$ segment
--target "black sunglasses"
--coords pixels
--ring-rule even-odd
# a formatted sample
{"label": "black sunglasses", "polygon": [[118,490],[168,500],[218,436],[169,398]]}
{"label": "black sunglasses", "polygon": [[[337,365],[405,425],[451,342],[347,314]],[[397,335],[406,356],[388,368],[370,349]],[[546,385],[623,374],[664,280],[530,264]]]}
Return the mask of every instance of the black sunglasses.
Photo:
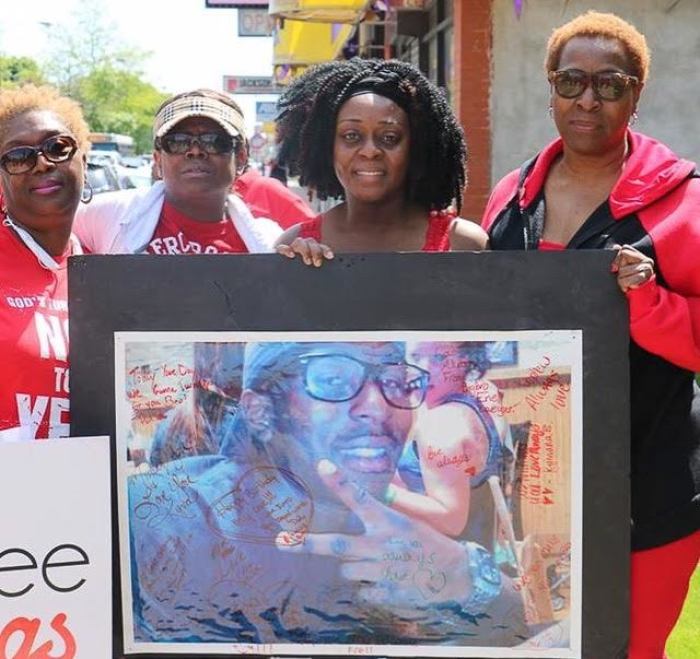
{"label": "black sunglasses", "polygon": [[314,399],[329,402],[346,402],[358,396],[368,379],[378,384],[383,397],[390,406],[402,409],[415,409],[423,403],[428,388],[429,373],[420,367],[406,363],[369,363],[348,355],[331,353],[302,355],[298,359],[304,368],[303,378],[306,391]]}
{"label": "black sunglasses", "polygon": [[44,140],[39,146],[18,146],[10,149],[0,156],[0,166],[10,175],[22,174],[32,171],[36,165],[40,154],[47,160],[53,163],[61,163],[70,160],[75,154],[78,148],[77,143],[73,137],[66,135],[56,135]]}
{"label": "black sunglasses", "polygon": [[596,97],[601,100],[608,101],[616,101],[620,100],[628,88],[639,85],[639,81],[637,77],[619,72],[609,71],[594,73],[589,73],[576,69],[566,69],[555,71],[549,71],[548,79],[560,97],[568,99],[576,98],[584,93],[587,87],[591,86]]}
{"label": "black sunglasses", "polygon": [[196,135],[179,132],[169,133],[157,139],[155,145],[157,149],[161,149],[167,153],[179,155],[185,154],[191,150],[195,144],[203,151],[210,155],[218,155],[229,154],[233,152],[235,147],[235,140],[229,135],[218,133],[207,133]]}

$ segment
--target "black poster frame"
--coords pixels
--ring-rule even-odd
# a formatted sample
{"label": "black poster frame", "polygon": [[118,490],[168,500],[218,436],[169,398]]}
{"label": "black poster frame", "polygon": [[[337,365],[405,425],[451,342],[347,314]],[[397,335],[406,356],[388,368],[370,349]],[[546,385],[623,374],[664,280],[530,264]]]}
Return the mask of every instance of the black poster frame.
{"label": "black poster frame", "polygon": [[[629,513],[629,392],[627,307],[610,271],[611,254],[597,251],[557,253],[402,254],[340,255],[319,270],[273,255],[209,256],[86,256],[70,258],[69,287],[71,360],[71,428],[73,436],[108,435],[112,438],[113,512],[116,508],[114,358],[114,331],[235,331],[486,330],[581,329],[583,337],[583,551],[582,656],[588,659],[611,659],[624,656],[628,632]],[[117,519],[113,513],[114,573],[114,657],[122,657]]]}

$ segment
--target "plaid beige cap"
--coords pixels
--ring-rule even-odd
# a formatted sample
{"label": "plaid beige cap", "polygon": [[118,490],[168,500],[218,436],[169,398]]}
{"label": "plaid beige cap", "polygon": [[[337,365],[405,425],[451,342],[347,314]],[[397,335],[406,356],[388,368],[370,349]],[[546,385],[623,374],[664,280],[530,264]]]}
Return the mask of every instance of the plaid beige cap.
{"label": "plaid beige cap", "polygon": [[154,138],[159,138],[166,134],[171,128],[184,119],[198,116],[210,118],[220,124],[229,135],[236,137],[245,136],[244,118],[241,110],[233,100],[227,99],[228,103],[222,100],[223,95],[218,92],[207,90],[197,90],[180,94],[165,102],[156,114],[153,129]]}

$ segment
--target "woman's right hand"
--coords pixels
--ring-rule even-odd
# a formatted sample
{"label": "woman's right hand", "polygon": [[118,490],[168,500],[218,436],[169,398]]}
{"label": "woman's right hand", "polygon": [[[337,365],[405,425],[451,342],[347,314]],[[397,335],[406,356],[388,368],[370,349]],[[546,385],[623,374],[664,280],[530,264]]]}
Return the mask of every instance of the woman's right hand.
{"label": "woman's right hand", "polygon": [[330,260],[334,258],[334,254],[330,247],[311,238],[305,238],[297,237],[289,244],[277,244],[276,249],[277,253],[285,256],[289,258],[294,258],[299,254],[305,264],[319,267],[323,264],[324,260]]}
{"label": "woman's right hand", "polygon": [[611,272],[617,276],[617,282],[620,290],[624,293],[643,285],[655,277],[655,269],[654,260],[644,254],[635,248],[629,245],[623,245],[616,248],[617,253],[611,266]]}

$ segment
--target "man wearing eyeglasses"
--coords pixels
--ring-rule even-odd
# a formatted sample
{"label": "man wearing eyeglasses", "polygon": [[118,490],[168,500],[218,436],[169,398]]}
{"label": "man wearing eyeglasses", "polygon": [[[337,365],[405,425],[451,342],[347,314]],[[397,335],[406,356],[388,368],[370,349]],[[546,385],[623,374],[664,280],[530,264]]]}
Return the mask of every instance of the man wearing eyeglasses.
{"label": "man wearing eyeglasses", "polygon": [[473,543],[461,543],[384,505],[383,498],[412,425],[415,409],[424,402],[428,372],[405,361],[405,345],[391,342],[298,343],[247,344],[239,414],[222,444],[220,455],[171,462],[153,473],[131,477],[129,484],[132,587],[135,640],[185,643],[194,639],[206,642],[281,643],[515,645],[527,637],[520,597],[486,551]]}
{"label": "man wearing eyeglasses", "polygon": [[154,123],[154,163],[160,179],[149,189],[121,191],[99,195],[77,214],[74,230],[87,250],[99,253],[198,254],[268,252],[282,230],[272,219],[254,218],[244,202],[230,190],[237,176],[243,170],[247,160],[243,115],[238,105],[223,93],[204,88],[173,96],[162,104],[157,112]]}

